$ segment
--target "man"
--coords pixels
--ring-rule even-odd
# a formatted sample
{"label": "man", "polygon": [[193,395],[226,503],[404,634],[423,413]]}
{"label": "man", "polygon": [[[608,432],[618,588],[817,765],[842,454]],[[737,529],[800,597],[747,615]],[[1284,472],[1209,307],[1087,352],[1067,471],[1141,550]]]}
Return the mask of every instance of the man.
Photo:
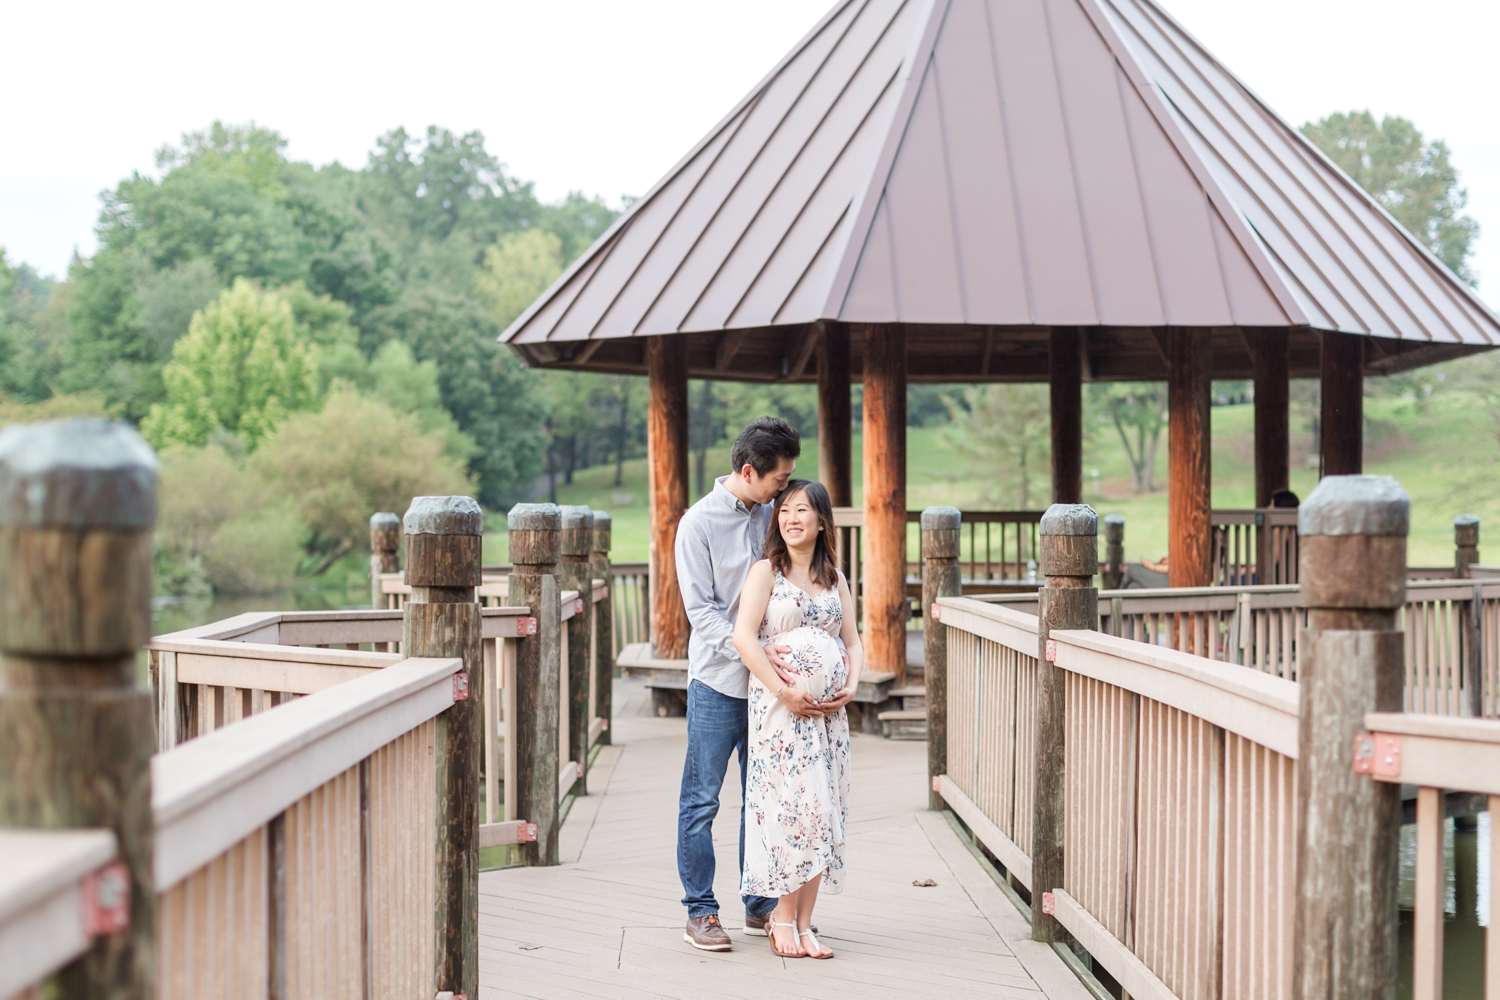
{"label": "man", "polygon": [[[801,445],[796,431],[781,418],[761,417],[744,428],[731,449],[732,474],[716,480],[713,490],[689,509],[680,521],[674,547],[679,583],[692,631],[689,642],[688,743],[679,803],[678,865],[689,916],[683,940],[703,951],[730,951],[733,944],[719,921],[719,906],[713,891],[716,862],[711,829],[732,751],[738,758],[742,799],[746,781],[749,672],[733,646],[733,631],[741,589],[752,564],[760,559],[772,515],[771,505],[792,476]],[[776,899],[744,896],[746,933],[762,935]],[[797,702],[788,706],[802,716],[837,710],[844,702],[816,705],[804,692],[794,691]],[[741,807],[739,854],[741,866],[744,858],[744,811]],[[771,646],[767,653],[778,670],[785,669]]]}

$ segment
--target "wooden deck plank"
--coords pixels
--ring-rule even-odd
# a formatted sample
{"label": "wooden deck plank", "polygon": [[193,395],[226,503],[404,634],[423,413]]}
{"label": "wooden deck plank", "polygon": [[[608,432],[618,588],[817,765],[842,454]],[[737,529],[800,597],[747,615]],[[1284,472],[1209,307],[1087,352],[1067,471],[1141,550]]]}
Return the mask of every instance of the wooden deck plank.
{"label": "wooden deck plank", "polygon": [[[1029,928],[941,816],[926,811],[925,746],[856,734],[845,893],[821,896],[816,918],[823,941],[838,953],[832,962],[785,960],[773,955],[764,938],[745,936],[738,892],[737,848],[740,801],[734,761],[713,830],[718,862],[714,888],[736,950],[729,953],[701,953],[681,941],[685,911],[675,865],[676,805],[685,741],[685,720],[654,718],[640,681],[616,681],[614,745],[602,749],[590,774],[591,795],[575,801],[560,838],[564,864],[555,868],[512,869],[482,874],[480,892],[481,997],[753,999],[771,995],[832,1000],[975,998],[1085,999],[1086,990],[1050,949],[1029,941]],[[936,880],[935,887],[915,888],[913,879]]]}

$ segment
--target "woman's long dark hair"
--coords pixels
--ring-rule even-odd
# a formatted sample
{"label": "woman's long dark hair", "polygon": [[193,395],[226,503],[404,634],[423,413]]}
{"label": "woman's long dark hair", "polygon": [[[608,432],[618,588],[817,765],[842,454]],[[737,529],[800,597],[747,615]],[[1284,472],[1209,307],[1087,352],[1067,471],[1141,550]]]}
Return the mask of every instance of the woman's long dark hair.
{"label": "woman's long dark hair", "polygon": [[764,557],[769,560],[773,569],[784,574],[791,570],[791,557],[779,528],[779,513],[784,502],[802,492],[817,514],[820,526],[810,566],[810,575],[813,583],[826,587],[836,587],[838,582],[837,537],[831,501],[825,487],[818,481],[795,479],[790,481],[775,502],[770,525],[764,547]]}

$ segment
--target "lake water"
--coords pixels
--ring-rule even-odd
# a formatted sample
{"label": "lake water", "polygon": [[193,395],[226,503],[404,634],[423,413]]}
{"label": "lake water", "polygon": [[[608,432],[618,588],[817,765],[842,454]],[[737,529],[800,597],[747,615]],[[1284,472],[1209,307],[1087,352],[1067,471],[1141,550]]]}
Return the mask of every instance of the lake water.
{"label": "lake water", "polygon": [[351,588],[326,588],[310,585],[269,595],[216,597],[202,600],[156,599],[153,603],[152,634],[160,635],[217,621],[247,612],[303,610],[338,610],[370,607],[369,587]]}
{"label": "lake water", "polygon": [[[1456,829],[1454,819],[1445,821],[1446,913],[1444,932],[1444,1000],[1483,1000],[1484,949],[1489,910],[1491,816],[1481,812],[1473,829]],[[1403,826],[1400,855],[1401,875],[1401,901],[1399,951],[1401,984],[1397,995],[1405,1000],[1411,997],[1412,934],[1415,861],[1415,826]]]}

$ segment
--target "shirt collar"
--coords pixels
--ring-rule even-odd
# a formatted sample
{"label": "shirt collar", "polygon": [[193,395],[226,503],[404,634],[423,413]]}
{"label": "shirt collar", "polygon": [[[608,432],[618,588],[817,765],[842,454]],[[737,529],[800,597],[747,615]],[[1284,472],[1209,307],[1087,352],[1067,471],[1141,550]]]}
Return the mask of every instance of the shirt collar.
{"label": "shirt collar", "polygon": [[731,509],[747,515],[751,512],[750,507],[728,489],[726,485],[727,481],[730,477],[726,475],[715,479],[714,495],[719,498],[721,502]]}

